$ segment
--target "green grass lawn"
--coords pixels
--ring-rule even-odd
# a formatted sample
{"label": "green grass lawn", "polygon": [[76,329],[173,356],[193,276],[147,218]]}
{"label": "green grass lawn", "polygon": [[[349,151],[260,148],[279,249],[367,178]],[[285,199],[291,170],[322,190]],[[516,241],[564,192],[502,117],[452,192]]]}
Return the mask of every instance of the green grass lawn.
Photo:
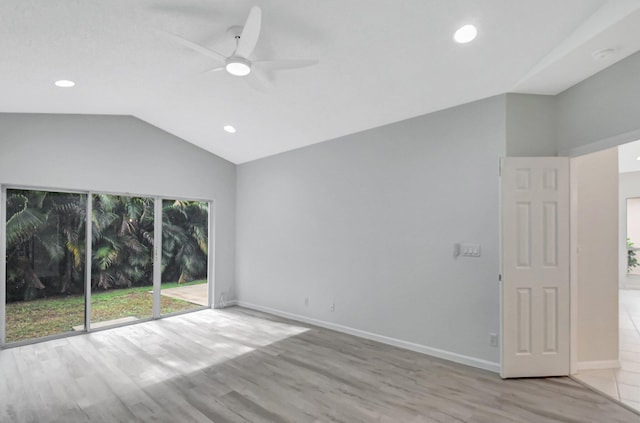
{"label": "green grass lawn", "polygon": [[[6,342],[13,342],[71,331],[73,326],[83,325],[84,319],[84,296],[70,296],[11,303],[6,305]],[[152,286],[118,289],[93,292],[91,302],[91,321],[95,323],[131,316],[142,319],[152,317],[152,309],[153,297],[151,293]],[[161,313],[166,314],[196,308],[201,306],[181,300],[161,296]],[[207,283],[205,279],[185,283],[162,283],[162,289]]]}

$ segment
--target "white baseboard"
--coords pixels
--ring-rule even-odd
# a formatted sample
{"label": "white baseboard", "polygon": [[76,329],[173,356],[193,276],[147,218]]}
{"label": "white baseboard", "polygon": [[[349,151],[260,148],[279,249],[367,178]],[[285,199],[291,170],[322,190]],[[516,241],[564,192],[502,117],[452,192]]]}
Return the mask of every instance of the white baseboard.
{"label": "white baseboard", "polygon": [[634,278],[628,277],[621,283],[620,289],[629,290],[639,290],[640,288],[640,282],[639,278],[635,277]]}
{"label": "white baseboard", "polygon": [[579,371],[590,370],[611,369],[620,368],[620,364],[619,360],[601,360],[603,361],[598,361],[578,362],[577,365],[578,373]]}
{"label": "white baseboard", "polygon": [[223,305],[219,303],[215,304],[213,308],[216,309],[222,309],[224,308],[238,305],[238,301],[236,300],[226,300]]}
{"label": "white baseboard", "polygon": [[458,363],[498,373],[500,372],[500,365],[497,363],[427,346],[385,336],[329,322],[266,307],[246,302],[238,299],[235,304],[239,306],[298,321],[333,330],[340,332],[409,350]]}

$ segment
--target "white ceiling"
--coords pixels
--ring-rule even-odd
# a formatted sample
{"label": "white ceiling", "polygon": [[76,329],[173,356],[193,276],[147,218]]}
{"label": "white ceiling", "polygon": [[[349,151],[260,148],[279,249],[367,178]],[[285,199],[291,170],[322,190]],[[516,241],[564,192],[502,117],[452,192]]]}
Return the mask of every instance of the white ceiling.
{"label": "white ceiling", "polygon": [[[640,49],[640,1],[636,0],[348,0],[310,0],[306,1],[248,0],[1,0],[0,13],[0,112],[131,114],[233,162],[240,163],[505,92],[521,92],[555,94]],[[226,54],[233,50],[233,41],[224,34],[229,26],[243,24],[251,5],[261,6],[263,14],[262,34],[255,51],[255,58],[319,59],[314,67],[272,73],[266,91],[253,90],[243,79],[221,72],[205,73],[220,63],[183,47],[161,34],[167,30]],[[473,22],[480,30],[477,40],[464,46],[453,43],[451,36],[458,26]],[[592,51],[612,47],[614,54],[600,61],[592,59]],[[71,79],[78,84],[72,89],[55,88],[54,80]],[[229,123],[238,131],[231,136],[221,129]]]}

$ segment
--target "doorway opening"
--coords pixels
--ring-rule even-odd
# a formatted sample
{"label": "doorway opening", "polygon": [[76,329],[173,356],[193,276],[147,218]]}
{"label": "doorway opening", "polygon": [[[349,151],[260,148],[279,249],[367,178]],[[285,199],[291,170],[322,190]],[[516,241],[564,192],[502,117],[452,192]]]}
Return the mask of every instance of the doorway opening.
{"label": "doorway opening", "polygon": [[[580,344],[580,354],[591,354],[591,360],[578,360],[576,378],[603,393],[635,409],[640,411],[640,273],[636,254],[640,239],[640,160],[640,143],[634,142],[616,147],[618,183],[615,187],[618,222],[616,234],[616,247],[607,249],[616,255],[617,266],[609,272],[610,276],[602,277],[594,281],[594,287],[607,293],[597,295],[587,306],[578,300],[578,307],[584,310],[582,314],[589,313],[594,316],[594,321],[603,327],[613,320],[613,328],[607,331],[616,336],[610,337],[605,333],[591,345]],[[612,200],[607,199],[605,204],[596,204],[594,210],[585,210],[599,216],[600,209],[611,207]],[[597,356],[599,347],[613,349],[613,353]],[[578,242],[577,248],[580,254],[583,243]],[[582,277],[578,268],[578,279]],[[596,241],[592,239],[591,244],[596,245]]]}

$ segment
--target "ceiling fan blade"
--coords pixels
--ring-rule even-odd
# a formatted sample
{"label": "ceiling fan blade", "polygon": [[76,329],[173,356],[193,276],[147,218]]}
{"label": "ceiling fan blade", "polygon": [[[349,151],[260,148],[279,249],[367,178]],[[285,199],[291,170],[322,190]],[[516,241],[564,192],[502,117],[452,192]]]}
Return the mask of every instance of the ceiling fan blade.
{"label": "ceiling fan blade", "polygon": [[165,31],[161,31],[162,35],[163,34],[177,43],[182,45],[190,49],[217,60],[224,63],[226,60],[225,56],[215,51],[195,43],[172,33]]}
{"label": "ceiling fan blade", "polygon": [[174,19],[176,15],[182,15],[204,19],[210,22],[217,17],[224,16],[225,11],[219,7],[215,7],[209,4],[206,6],[187,5],[183,3],[181,4],[153,4],[149,6],[149,10],[172,16]]}
{"label": "ceiling fan blade", "polygon": [[225,69],[225,67],[223,66],[219,67],[217,67],[210,69],[207,70],[203,73],[208,73],[217,72]]}
{"label": "ceiling fan blade", "polygon": [[243,78],[249,86],[257,91],[263,92],[263,93],[267,92],[268,87],[271,85],[267,78],[260,72],[254,69],[247,77]]}
{"label": "ceiling fan blade", "polygon": [[265,60],[253,61],[252,65],[261,69],[262,70],[276,70],[293,69],[311,66],[317,64],[319,60],[295,59],[290,60]]}
{"label": "ceiling fan blade", "polygon": [[260,33],[262,16],[260,7],[254,6],[251,9],[242,31],[235,54],[236,55],[247,59],[252,53],[257,43]]}

